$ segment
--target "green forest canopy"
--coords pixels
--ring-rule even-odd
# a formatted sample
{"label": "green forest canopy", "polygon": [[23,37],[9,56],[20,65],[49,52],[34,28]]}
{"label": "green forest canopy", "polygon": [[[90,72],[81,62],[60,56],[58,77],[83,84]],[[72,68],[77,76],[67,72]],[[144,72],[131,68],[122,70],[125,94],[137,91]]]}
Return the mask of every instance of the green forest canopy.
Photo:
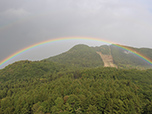
{"label": "green forest canopy", "polygon": [[152,70],[123,69],[109,68],[100,67],[92,68],[83,68],[77,69],[66,67],[66,66],[48,61],[37,61],[33,62],[29,61],[20,61],[8,66],[0,71],[0,113],[5,114],[53,114],[101,114],[99,113],[108,114],[114,113],[127,114],[129,113],[134,114],[150,114],[152,111]]}

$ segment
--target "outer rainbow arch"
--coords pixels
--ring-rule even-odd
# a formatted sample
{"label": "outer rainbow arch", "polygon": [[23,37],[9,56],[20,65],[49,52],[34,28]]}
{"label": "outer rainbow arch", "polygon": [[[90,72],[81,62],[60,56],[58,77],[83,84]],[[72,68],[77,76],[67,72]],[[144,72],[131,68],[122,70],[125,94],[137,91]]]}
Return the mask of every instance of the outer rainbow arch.
{"label": "outer rainbow arch", "polygon": [[20,50],[9,56],[0,62],[0,67],[6,63],[10,60],[14,58],[20,54],[22,54],[22,53],[27,51],[35,47],[39,46],[53,42],[61,41],[70,40],[89,40],[102,42],[114,45],[118,47],[128,51],[139,57],[151,65],[152,65],[152,60],[145,56],[135,51],[134,50],[127,47],[125,47],[123,46],[110,41],[97,38],[85,37],[64,37],[60,38],[57,38],[44,41],[34,44]]}

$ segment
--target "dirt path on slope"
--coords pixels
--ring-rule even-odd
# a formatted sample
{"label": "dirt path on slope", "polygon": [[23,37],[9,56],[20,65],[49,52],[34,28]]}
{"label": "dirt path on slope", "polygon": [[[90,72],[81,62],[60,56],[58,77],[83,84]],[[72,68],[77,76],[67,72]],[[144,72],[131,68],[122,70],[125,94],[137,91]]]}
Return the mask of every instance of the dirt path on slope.
{"label": "dirt path on slope", "polygon": [[102,59],[104,63],[104,67],[116,67],[117,69],[117,66],[113,63],[113,59],[112,55],[105,55],[100,52],[97,52],[97,54],[99,54]]}

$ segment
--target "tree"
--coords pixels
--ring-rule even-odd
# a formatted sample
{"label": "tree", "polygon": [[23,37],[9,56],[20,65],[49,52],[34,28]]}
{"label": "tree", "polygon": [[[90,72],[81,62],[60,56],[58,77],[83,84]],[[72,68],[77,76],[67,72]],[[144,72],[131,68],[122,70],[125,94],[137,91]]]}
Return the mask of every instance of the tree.
{"label": "tree", "polygon": [[98,114],[97,107],[94,105],[89,105],[89,106],[87,110],[87,114]]}

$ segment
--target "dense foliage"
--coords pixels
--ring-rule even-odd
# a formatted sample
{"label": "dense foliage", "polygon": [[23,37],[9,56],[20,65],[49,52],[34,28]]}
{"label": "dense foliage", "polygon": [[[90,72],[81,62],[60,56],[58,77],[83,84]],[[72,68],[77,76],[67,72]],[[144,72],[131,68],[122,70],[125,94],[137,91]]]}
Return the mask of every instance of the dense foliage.
{"label": "dense foliage", "polygon": [[105,55],[111,55],[111,50],[110,46],[106,45],[103,45],[99,47],[91,47],[96,50],[94,51],[100,52]]}
{"label": "dense foliage", "polygon": [[[131,69],[129,68],[150,68],[147,63],[144,62],[140,59],[132,54],[114,46],[108,46],[106,45],[98,47],[91,47],[84,45],[75,46],[67,52],[54,57],[49,58],[41,61],[28,61],[28,60],[16,62],[0,70],[0,114],[113,114],[152,114],[152,69],[143,70]],[[101,58],[96,52],[100,52],[105,55],[109,55],[113,57],[114,61],[118,66],[118,69],[109,67],[105,68],[103,66],[103,62]],[[133,49],[146,55],[151,58],[152,53],[151,49],[144,49],[146,48],[138,49]]]}
{"label": "dense foliage", "polygon": [[151,114],[152,110],[152,70],[139,70],[133,69],[127,70],[123,69],[109,68],[98,67],[98,68],[73,69],[47,61],[32,62],[30,61],[21,61],[8,66],[0,71],[0,114],[46,114],[73,114],[109,114],[113,113],[124,114]]}
{"label": "dense foliage", "polygon": [[[77,65],[78,69],[80,67],[91,67],[104,66],[103,60],[102,59],[97,52],[101,52],[104,55],[108,55],[112,57],[114,63],[113,64],[119,68],[132,68],[143,69],[147,69],[152,68],[152,66],[142,59],[136,55],[128,51],[118,47],[119,46],[111,45],[105,45],[93,47],[90,47],[86,45],[81,44],[80,46],[80,44],[73,47],[73,48],[66,52],[56,56],[46,59],[47,61],[51,61],[59,63],[68,65],[68,66],[76,68]],[[130,49],[135,51],[140,54],[146,56],[147,58],[152,59],[152,49],[144,48],[136,48],[125,46],[122,47],[130,48]]]}
{"label": "dense foliage", "polygon": [[48,61],[52,61],[57,62],[62,64],[66,64],[71,67],[91,67],[102,66],[104,65],[102,60],[100,56],[98,55],[94,49],[86,45],[80,44],[75,46],[67,52],[64,53],[47,59]]}
{"label": "dense foliage", "polygon": [[63,67],[65,66],[61,65],[58,65],[54,63],[50,62],[42,61],[36,62],[36,61],[34,62],[25,60],[25,61],[16,62],[11,65],[9,65],[5,68],[2,70],[0,70],[0,80],[1,78],[0,82],[2,82],[6,81],[11,80],[21,79],[27,77],[31,78],[32,77],[40,77],[48,72],[53,73],[51,72],[58,71]]}
{"label": "dense foliage", "polygon": [[[148,68],[152,68],[150,64],[149,64],[145,61],[134,54],[130,52],[125,50],[113,45],[109,46],[111,47],[111,53],[113,57],[114,61],[115,64],[120,68],[143,68],[147,69]],[[126,47],[131,49],[141,54],[142,55],[143,55],[152,59],[152,49],[137,48],[129,47],[126,46]]]}

